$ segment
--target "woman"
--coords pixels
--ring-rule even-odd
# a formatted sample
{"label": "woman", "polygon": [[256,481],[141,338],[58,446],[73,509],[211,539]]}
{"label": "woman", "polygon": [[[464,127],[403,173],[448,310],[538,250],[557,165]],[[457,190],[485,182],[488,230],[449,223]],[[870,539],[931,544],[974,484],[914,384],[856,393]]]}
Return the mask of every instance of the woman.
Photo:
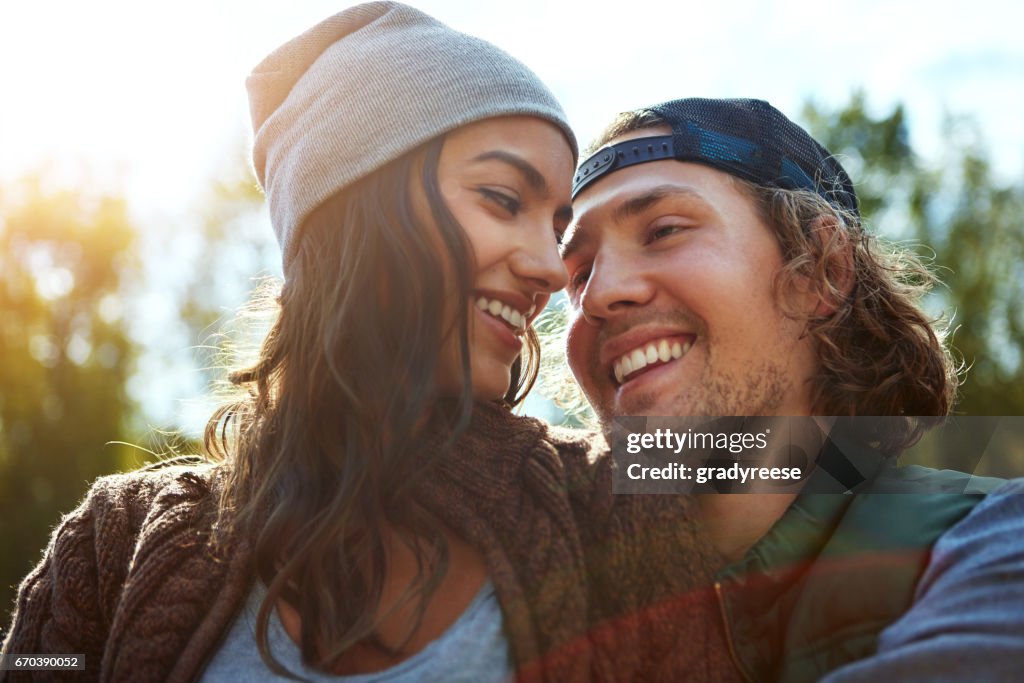
{"label": "woman", "polygon": [[566,278],[555,245],[569,218],[569,185],[576,154],[574,137],[557,102],[529,70],[503,52],[395,2],[358,6],[328,19],[268,56],[248,80],[255,132],[254,161],[285,259],[279,315],[254,366],[231,377],[249,396],[217,412],[207,430],[207,447],[218,464],[165,467],[102,479],[56,533],[44,561],[24,582],[6,652],[84,652],[89,676],[110,680],[226,681],[294,675],[322,680],[367,673],[357,680],[581,680],[687,676],[723,681],[726,671],[713,604],[692,589],[706,581],[715,562],[694,533],[687,500],[611,496],[609,459],[594,457],[581,435],[551,433],[543,424],[509,413],[536,376],[536,338],[529,324]]}

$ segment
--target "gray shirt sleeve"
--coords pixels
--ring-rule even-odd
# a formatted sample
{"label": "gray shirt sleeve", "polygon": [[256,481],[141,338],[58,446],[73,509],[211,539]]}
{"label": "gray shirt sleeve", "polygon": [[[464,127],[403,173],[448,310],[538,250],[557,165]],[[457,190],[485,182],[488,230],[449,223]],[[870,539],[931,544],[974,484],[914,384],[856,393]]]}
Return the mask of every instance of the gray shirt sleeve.
{"label": "gray shirt sleeve", "polygon": [[936,542],[930,562],[918,586],[913,604],[908,612],[881,633],[877,654],[832,672],[822,680],[827,683],[838,683],[890,681],[999,681],[1024,680],[1024,479],[1016,479],[1000,486]]}

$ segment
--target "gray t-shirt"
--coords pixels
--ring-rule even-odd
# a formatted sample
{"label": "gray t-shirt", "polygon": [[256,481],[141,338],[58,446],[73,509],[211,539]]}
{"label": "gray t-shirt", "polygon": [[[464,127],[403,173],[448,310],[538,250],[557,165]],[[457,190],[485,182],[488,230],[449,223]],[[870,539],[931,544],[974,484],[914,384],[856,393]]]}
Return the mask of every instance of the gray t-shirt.
{"label": "gray t-shirt", "polygon": [[[435,681],[439,683],[508,681],[513,678],[508,643],[502,628],[502,616],[492,582],[488,580],[460,617],[437,639],[415,655],[384,671],[350,676],[334,676],[310,669],[302,664],[300,650],[287,634],[274,609],[271,613],[268,625],[268,643],[271,653],[291,672],[314,683],[406,683]],[[256,615],[267,589],[257,581],[244,606],[232,625],[224,641],[212,658],[200,679],[201,683],[235,683],[239,681],[291,681],[270,671],[260,657],[255,638]]]}

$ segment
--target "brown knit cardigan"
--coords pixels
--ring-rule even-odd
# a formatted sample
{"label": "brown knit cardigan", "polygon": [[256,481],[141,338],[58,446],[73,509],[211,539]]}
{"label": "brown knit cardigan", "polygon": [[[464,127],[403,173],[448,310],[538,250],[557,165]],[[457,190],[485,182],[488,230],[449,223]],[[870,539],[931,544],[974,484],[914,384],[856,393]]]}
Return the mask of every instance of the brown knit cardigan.
{"label": "brown knit cardigan", "polygon": [[[692,500],[683,497],[612,495],[610,456],[585,434],[554,429],[534,419],[516,417],[497,407],[480,406],[474,414],[470,429],[417,492],[420,500],[484,554],[502,611],[519,681],[738,681],[729,657],[710,579],[718,559],[694,530]],[[196,681],[244,602],[253,582],[250,550],[244,539],[233,542],[229,552],[215,555],[209,540],[217,515],[218,465],[171,465],[101,478],[92,487],[83,503],[60,523],[41,562],[21,584],[15,616],[2,650],[6,653],[85,654],[85,672],[4,672],[0,680]]]}

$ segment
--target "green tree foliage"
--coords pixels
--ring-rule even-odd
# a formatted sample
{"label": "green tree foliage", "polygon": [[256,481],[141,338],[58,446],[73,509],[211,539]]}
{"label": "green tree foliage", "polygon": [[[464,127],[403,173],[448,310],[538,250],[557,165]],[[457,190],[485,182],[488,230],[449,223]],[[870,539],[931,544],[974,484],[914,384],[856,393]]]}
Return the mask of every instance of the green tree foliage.
{"label": "green tree foliage", "polygon": [[46,189],[39,177],[32,177],[0,194],[0,347],[0,617],[5,627],[17,584],[37,560],[59,515],[75,507],[94,478],[121,468],[124,450],[107,443],[123,438],[123,427],[133,407],[125,390],[135,351],[125,329],[122,295],[127,275],[136,269],[134,252],[135,232],[127,216],[123,199],[110,196],[92,196],[80,191]]}
{"label": "green tree foliage", "polygon": [[855,181],[868,227],[894,240],[910,240],[920,254],[931,260],[945,286],[936,290],[931,309],[949,315],[954,329],[953,345],[968,368],[956,412],[967,415],[1024,415],[1024,306],[1024,186],[1001,181],[994,175],[984,142],[971,120],[947,117],[943,131],[945,148],[937,162],[927,163],[913,150],[902,104],[877,117],[869,113],[863,93],[855,93],[846,107],[832,112],[808,103],[803,114],[813,135],[840,157]]}

